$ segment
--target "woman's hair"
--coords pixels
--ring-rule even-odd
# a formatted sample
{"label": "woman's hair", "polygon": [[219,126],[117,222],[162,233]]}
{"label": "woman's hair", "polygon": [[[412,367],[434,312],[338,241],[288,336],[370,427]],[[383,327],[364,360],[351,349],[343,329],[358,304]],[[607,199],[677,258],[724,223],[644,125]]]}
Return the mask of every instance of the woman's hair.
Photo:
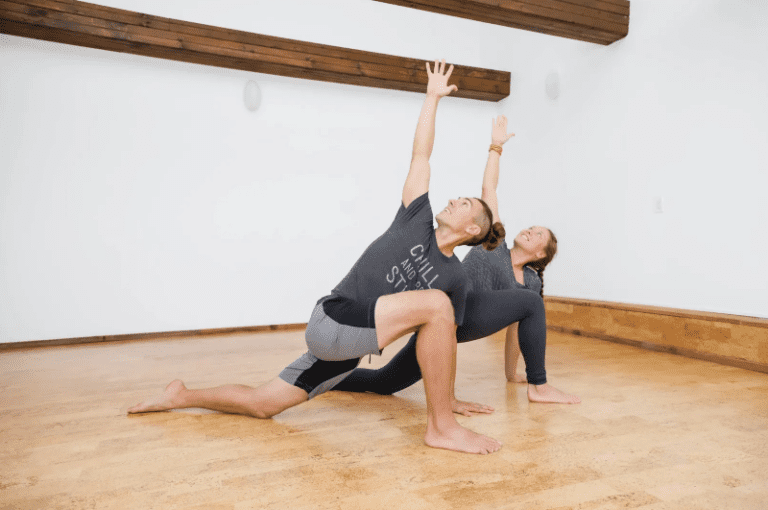
{"label": "woman's hair", "polygon": [[504,227],[500,222],[493,223],[493,214],[486,202],[481,199],[476,198],[481,204],[484,212],[479,216],[475,218],[475,223],[481,227],[481,233],[470,239],[464,244],[470,246],[476,246],[482,244],[485,249],[490,251],[496,248],[504,238],[506,234]]}
{"label": "woman's hair", "polygon": [[544,285],[543,276],[545,268],[553,259],[557,252],[557,239],[551,230],[547,229],[550,235],[550,239],[545,248],[545,256],[538,260],[525,264],[536,271],[541,281],[541,287],[540,294],[543,298],[543,289]]}

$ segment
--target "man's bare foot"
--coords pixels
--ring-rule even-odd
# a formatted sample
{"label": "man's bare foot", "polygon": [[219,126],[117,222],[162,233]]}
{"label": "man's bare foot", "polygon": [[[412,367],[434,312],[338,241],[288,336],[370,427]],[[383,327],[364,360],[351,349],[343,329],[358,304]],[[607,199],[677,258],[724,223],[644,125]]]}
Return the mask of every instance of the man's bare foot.
{"label": "man's bare foot", "polygon": [[528,384],[528,397],[530,402],[547,403],[553,403],[574,404],[582,402],[578,396],[565,393],[557,389],[547,383],[540,385]]}
{"label": "man's bare foot", "polygon": [[168,384],[163,393],[147,400],[128,409],[127,411],[129,414],[162,411],[173,409],[179,406],[181,402],[179,396],[182,391],[186,391],[186,387],[181,380],[175,380]]}
{"label": "man's bare foot", "polygon": [[455,424],[440,431],[428,424],[425,442],[430,447],[446,449],[461,452],[479,454],[487,454],[496,452],[502,447],[501,443],[491,438],[471,431],[455,423]]}

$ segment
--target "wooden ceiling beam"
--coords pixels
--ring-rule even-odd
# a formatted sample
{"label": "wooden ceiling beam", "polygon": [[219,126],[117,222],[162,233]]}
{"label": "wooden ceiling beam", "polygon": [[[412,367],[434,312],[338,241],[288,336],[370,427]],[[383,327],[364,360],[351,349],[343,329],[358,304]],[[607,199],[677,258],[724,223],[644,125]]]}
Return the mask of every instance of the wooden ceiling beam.
{"label": "wooden ceiling beam", "polygon": [[[441,9],[442,14],[495,24],[502,24],[506,26],[551,35],[592,42],[605,45],[615,40],[615,34],[597,30],[587,33],[576,28],[558,25],[550,20],[542,18],[525,18],[507,13],[497,13],[490,15],[487,11],[481,12],[459,3]],[[413,8],[417,4],[411,0],[393,0],[386,2]]]}
{"label": "wooden ceiling beam", "polygon": [[626,36],[628,32],[629,20],[629,0],[374,0],[380,2],[442,14],[562,37],[607,45]]}
{"label": "wooden ceiling beam", "polygon": [[[72,0],[18,0],[0,2],[0,33],[113,51],[234,69],[306,79],[423,93],[426,89],[427,77],[424,60],[407,58],[268,36],[160,17]],[[501,71],[456,65],[449,84],[456,84],[460,90],[453,96],[488,101],[499,101],[510,94],[510,73]]]}

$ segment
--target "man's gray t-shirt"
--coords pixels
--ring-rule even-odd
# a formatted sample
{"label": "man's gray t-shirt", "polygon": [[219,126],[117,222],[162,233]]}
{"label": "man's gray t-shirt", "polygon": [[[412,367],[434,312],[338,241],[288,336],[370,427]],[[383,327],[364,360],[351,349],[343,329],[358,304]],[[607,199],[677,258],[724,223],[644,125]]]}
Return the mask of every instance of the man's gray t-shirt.
{"label": "man's gray t-shirt", "polygon": [[341,282],[334,288],[330,297],[340,297],[352,300],[363,306],[381,296],[409,290],[436,289],[444,291],[450,299],[454,309],[456,324],[461,325],[463,321],[467,288],[466,276],[461,263],[455,254],[450,257],[445,256],[439,249],[435,233],[433,215],[427,192],[411,202],[407,208],[402,203],[391,226],[367,248]]}
{"label": "man's gray t-shirt", "polygon": [[516,288],[525,288],[540,293],[542,287],[540,278],[535,270],[527,266],[524,267],[524,277],[525,285],[521,285],[515,278],[512,266],[510,250],[505,238],[497,248],[491,251],[486,250],[481,246],[474,246],[465,257],[462,263],[468,278],[468,291],[506,290]]}

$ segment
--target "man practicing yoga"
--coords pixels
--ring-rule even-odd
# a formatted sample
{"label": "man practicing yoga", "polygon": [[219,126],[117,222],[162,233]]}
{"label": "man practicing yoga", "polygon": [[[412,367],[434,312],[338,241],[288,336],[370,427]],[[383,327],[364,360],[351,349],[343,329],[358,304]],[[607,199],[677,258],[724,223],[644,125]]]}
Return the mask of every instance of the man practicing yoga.
{"label": "man practicing yoga", "polygon": [[428,194],[430,175],[429,160],[434,142],[436,110],[440,99],[458,88],[446,85],[454,66],[446,70],[443,62],[435,62],[434,73],[427,62],[428,84],[416,131],[410,168],[402,194],[402,203],[390,228],[370,245],[330,295],[320,299],[313,311],[306,332],[307,352],[281,372],[279,377],[257,388],[241,385],[228,385],[206,389],[188,390],[180,380],[171,382],[163,393],[129,409],[129,414],[196,407],[263,418],[268,418],[329,390],[351,372],[365,355],[374,354],[405,334],[416,332],[415,353],[424,379],[427,409],[427,425],[424,440],[428,446],[470,453],[487,454],[502,448],[498,441],[461,427],[453,416],[453,408],[478,405],[458,402],[453,393],[456,364],[456,328],[463,320],[466,292],[466,279],[460,262],[452,251],[459,245],[483,245],[492,249],[498,244],[497,230],[492,227],[493,214],[487,204],[476,198],[453,199],[435,218],[439,227],[435,230]]}

